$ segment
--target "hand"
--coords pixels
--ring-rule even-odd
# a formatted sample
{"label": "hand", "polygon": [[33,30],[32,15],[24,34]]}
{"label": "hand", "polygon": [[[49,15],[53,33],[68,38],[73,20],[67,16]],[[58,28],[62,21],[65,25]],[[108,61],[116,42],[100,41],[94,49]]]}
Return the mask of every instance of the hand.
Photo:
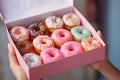
{"label": "hand", "polygon": [[104,63],[105,64],[107,61],[107,59],[93,63],[90,64],[91,67],[98,71],[100,70]]}
{"label": "hand", "polygon": [[[114,66],[112,64],[106,57],[105,60],[100,61],[90,64],[92,68],[93,68],[101,73],[109,80],[120,80],[120,71]],[[102,38],[102,35],[100,31],[98,31],[98,35]]]}
{"label": "hand", "polygon": [[[96,70],[100,70],[100,68],[101,68],[103,64],[107,62],[107,58],[104,60],[100,61],[90,64],[90,66]],[[99,36],[103,39],[102,34],[100,30],[97,31],[97,32]]]}
{"label": "hand", "polygon": [[10,64],[10,68],[13,73],[14,77],[15,75],[16,80],[28,80],[26,75],[23,69],[22,68],[18,63],[16,58],[14,49],[12,45],[10,44],[8,44],[8,48],[9,52],[8,55]]}

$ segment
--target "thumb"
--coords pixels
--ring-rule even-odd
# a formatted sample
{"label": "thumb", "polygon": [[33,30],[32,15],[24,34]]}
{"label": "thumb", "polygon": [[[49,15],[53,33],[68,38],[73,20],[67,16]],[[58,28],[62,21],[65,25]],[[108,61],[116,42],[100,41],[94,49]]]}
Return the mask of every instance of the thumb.
{"label": "thumb", "polygon": [[17,59],[16,58],[14,49],[12,45],[13,44],[8,43],[8,49],[9,53],[8,51],[8,56],[10,64],[11,65],[18,65]]}

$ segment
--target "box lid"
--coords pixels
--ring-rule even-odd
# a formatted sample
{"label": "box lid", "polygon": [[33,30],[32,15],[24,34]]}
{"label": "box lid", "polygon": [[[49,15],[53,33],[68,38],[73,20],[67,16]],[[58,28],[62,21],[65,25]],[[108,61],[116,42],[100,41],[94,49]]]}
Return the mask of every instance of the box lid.
{"label": "box lid", "polygon": [[73,6],[73,0],[0,0],[0,12],[2,15],[4,22],[6,23],[18,20],[25,18],[31,17],[37,15],[42,14],[47,12],[56,10],[65,8]]}

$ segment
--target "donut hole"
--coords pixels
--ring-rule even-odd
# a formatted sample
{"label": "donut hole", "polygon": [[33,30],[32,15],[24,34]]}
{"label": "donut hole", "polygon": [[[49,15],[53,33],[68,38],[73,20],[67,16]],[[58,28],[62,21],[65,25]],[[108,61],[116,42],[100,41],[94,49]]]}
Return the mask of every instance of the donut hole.
{"label": "donut hole", "polygon": [[20,32],[19,30],[14,33],[16,34],[21,34],[21,30]]}
{"label": "donut hole", "polygon": [[83,33],[82,30],[77,31],[81,34]]}
{"label": "donut hole", "polygon": [[66,37],[64,36],[66,35],[61,33],[60,36],[62,37]]}
{"label": "donut hole", "polygon": [[75,49],[71,47],[70,46],[69,51],[73,51]]}
{"label": "donut hole", "polygon": [[46,44],[46,42],[44,41],[40,42],[43,44]]}
{"label": "donut hole", "polygon": [[55,55],[51,53],[49,53],[50,58],[51,57],[55,57]]}

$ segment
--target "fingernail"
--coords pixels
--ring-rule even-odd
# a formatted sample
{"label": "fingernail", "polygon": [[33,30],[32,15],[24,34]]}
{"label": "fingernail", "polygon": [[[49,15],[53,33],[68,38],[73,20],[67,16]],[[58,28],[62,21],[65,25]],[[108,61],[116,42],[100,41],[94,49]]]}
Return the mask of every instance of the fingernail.
{"label": "fingernail", "polygon": [[97,32],[100,37],[102,37],[102,34],[100,30],[97,31]]}
{"label": "fingernail", "polygon": [[8,43],[8,50],[10,50],[10,43]]}

